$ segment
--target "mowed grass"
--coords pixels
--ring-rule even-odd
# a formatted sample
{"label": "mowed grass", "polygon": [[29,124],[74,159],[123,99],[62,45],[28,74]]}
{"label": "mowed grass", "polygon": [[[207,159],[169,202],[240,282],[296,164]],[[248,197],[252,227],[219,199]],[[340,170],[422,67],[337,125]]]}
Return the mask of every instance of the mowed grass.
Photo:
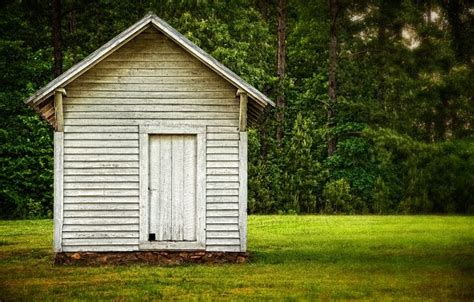
{"label": "mowed grass", "polygon": [[457,300],[474,301],[474,217],[446,216],[250,216],[248,241],[252,258],[249,264],[215,265],[189,265],[173,267],[162,267],[141,265],[92,267],[64,267],[52,265],[52,220],[22,221],[0,221],[0,300],[161,300],[287,300],[291,301],[308,300],[373,300],[411,301],[418,300],[450,301]]}

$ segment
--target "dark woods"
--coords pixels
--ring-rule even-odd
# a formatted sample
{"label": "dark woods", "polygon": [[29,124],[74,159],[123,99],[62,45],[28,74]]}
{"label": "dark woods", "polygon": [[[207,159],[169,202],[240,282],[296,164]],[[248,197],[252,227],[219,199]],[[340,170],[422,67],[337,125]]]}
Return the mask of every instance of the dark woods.
{"label": "dark woods", "polygon": [[259,128],[250,130],[249,171],[249,212],[254,213],[472,213],[474,209],[473,74],[473,7],[463,0],[353,1],[334,0],[322,1],[279,0],[267,1],[115,1],[18,0],[2,2],[0,12],[0,136],[1,164],[0,187],[1,216],[11,218],[52,216],[52,129],[23,104],[23,100],[37,89],[76,63],[147,13],[153,11],[217,59],[275,100],[278,106],[263,119]]}

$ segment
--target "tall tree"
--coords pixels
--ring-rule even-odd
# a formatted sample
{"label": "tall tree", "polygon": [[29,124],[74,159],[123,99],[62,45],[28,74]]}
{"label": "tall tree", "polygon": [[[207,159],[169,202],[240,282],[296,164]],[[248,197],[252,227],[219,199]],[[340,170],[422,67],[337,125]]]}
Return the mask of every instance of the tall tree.
{"label": "tall tree", "polygon": [[330,18],[330,31],[329,54],[329,83],[328,88],[329,102],[327,108],[327,118],[328,122],[329,132],[327,140],[327,152],[330,157],[335,151],[337,142],[335,136],[331,133],[331,129],[334,125],[335,114],[337,99],[336,73],[338,60],[338,50],[337,27],[337,18],[339,13],[340,7],[340,0],[329,0]]}
{"label": "tall tree", "polygon": [[472,33],[474,21],[472,15],[472,8],[469,8],[469,1],[455,0],[446,0],[441,2],[444,8],[451,33],[452,47],[456,56],[459,61],[470,63],[472,58],[472,40],[473,42]]}
{"label": "tall tree", "polygon": [[62,5],[61,0],[52,0],[52,26],[53,46],[53,50],[54,62],[53,71],[54,77],[59,76],[62,72],[63,59],[62,52],[62,46],[61,23],[61,9]]}
{"label": "tall tree", "polygon": [[284,111],[285,107],[284,84],[285,77],[286,57],[286,38],[287,0],[278,0],[277,13],[278,30],[277,33],[278,37],[277,60],[278,91],[276,102],[276,108],[277,110],[276,115],[277,127],[276,136],[278,144],[281,145],[283,139],[284,133]]}

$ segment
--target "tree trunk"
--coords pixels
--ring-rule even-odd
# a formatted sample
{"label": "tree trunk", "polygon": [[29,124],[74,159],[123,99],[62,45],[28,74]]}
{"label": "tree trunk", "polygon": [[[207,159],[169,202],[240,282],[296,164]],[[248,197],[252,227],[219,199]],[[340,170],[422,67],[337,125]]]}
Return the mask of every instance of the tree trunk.
{"label": "tree trunk", "polygon": [[431,0],[428,0],[427,3],[427,25],[430,26],[431,24],[431,18],[432,16],[431,11],[432,9]]}
{"label": "tree trunk", "polygon": [[[337,102],[336,85],[336,73],[338,57],[337,23],[337,16],[340,8],[340,4],[339,0],[329,0],[330,16],[330,32],[329,55],[329,86],[328,91],[329,99],[329,103],[327,107],[327,115],[329,132],[334,127],[335,121],[335,107]],[[332,133],[329,133],[327,140],[327,148],[328,156],[331,156],[335,151],[337,142],[335,138]]]}
{"label": "tree trunk", "polygon": [[387,107],[385,101],[385,80],[386,58],[387,34],[386,22],[385,18],[385,14],[387,14],[387,10],[383,2],[379,8],[379,14],[377,22],[377,28],[378,26],[377,35],[376,63],[378,65],[379,71],[377,78],[378,81],[377,86],[377,93],[376,97],[379,104],[386,113],[387,111]]}
{"label": "tree trunk", "polygon": [[260,140],[261,144],[260,153],[261,159],[266,160],[267,160],[269,146],[268,139],[268,133],[266,125],[268,125],[268,119],[266,113],[264,113],[264,116],[262,120],[263,122],[259,124],[259,128]]}
{"label": "tree trunk", "polygon": [[277,112],[276,113],[277,129],[276,136],[278,145],[281,145],[283,139],[284,133],[284,110],[285,106],[284,89],[284,85],[286,58],[286,28],[287,8],[287,4],[286,0],[278,0],[278,5],[277,9],[278,15],[277,17],[278,21],[278,38],[277,61],[278,92],[277,93],[276,108]]}
{"label": "tree trunk", "polygon": [[270,7],[269,7],[271,3],[268,1],[264,1],[256,0],[253,5],[256,7],[261,14],[265,22],[266,22],[269,20],[271,12],[270,11]]}
{"label": "tree trunk", "polygon": [[59,76],[62,72],[62,65],[63,61],[62,50],[62,46],[61,23],[61,0],[52,0],[52,24],[53,46],[53,54],[54,60],[53,71],[54,77]]}
{"label": "tree trunk", "polygon": [[466,48],[464,44],[463,29],[463,24],[461,20],[462,5],[460,0],[449,0],[444,2],[447,15],[447,19],[449,23],[451,33],[452,47],[455,53],[457,59],[462,62],[466,62],[467,57],[467,53],[465,51]]}
{"label": "tree trunk", "polygon": [[450,116],[449,100],[447,96],[442,96],[441,103],[438,107],[437,114],[437,119],[435,127],[436,127],[437,140],[439,141],[443,141],[447,139],[450,135],[451,131],[450,126],[451,125]]}

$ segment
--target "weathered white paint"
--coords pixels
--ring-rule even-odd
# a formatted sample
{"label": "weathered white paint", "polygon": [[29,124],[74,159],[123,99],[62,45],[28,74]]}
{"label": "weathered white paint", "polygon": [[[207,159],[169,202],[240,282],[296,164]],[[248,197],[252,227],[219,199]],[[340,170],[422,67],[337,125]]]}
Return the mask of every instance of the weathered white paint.
{"label": "weathered white paint", "polygon": [[207,245],[209,246],[213,246],[218,245],[216,246],[227,245],[239,245],[240,243],[240,239],[238,238],[220,238],[216,239],[212,238],[208,238],[207,241]]}
{"label": "weathered white paint", "polygon": [[64,178],[64,182],[67,183],[90,182],[136,182],[140,181],[138,175],[65,175]]}
{"label": "weathered white paint", "polygon": [[209,141],[208,144],[209,147],[238,147],[238,141],[234,140],[235,141]]}
{"label": "weathered white paint", "polygon": [[138,217],[139,213],[138,210],[117,210],[117,209],[113,211],[108,211],[98,210],[100,211],[92,210],[74,210],[64,211],[64,218],[75,218],[98,217],[104,217],[102,218],[111,217]]}
{"label": "weathered white paint", "polygon": [[75,154],[65,154],[63,159],[67,162],[134,162],[138,161],[140,155],[136,154],[128,155],[116,154],[96,154],[93,156],[86,154],[77,155]]}
{"label": "weathered white paint", "polygon": [[238,189],[239,187],[239,182],[209,182],[208,180],[207,185],[207,189]]}
{"label": "weathered white paint", "polygon": [[[62,251],[122,251],[162,249],[183,250],[245,251],[245,244],[240,241],[245,228],[246,217],[240,208],[246,201],[242,201],[242,171],[247,168],[242,163],[243,134],[239,132],[239,99],[235,97],[235,88],[167,39],[161,39],[162,35],[148,29],[112,54],[99,65],[92,68],[67,86],[68,96],[63,99],[64,118],[63,153],[63,207]],[[192,164],[185,155],[187,142],[170,141],[169,151],[177,155],[163,162],[163,170],[171,169],[169,180],[158,184],[158,188],[167,187],[183,196],[169,204],[170,213],[180,213],[178,219],[172,221],[173,227],[169,233],[157,235],[170,240],[152,242],[148,241],[150,214],[150,197],[149,184],[154,178],[150,178],[150,153],[153,147],[149,137],[154,136],[196,136],[196,170],[191,169]],[[195,188],[196,209],[184,206],[185,200],[192,199],[192,191],[181,189],[189,186],[194,177],[197,184]],[[157,58],[161,50],[166,48],[173,49],[173,55]],[[128,70],[128,57],[135,63],[153,59],[150,64],[141,63]],[[172,62],[172,65],[161,65],[164,69],[151,69],[155,61],[162,63]],[[182,180],[171,168],[176,166],[186,174]],[[184,68],[193,61],[193,71]],[[136,59],[133,53],[138,53],[140,60]],[[114,65],[119,61],[124,68]],[[193,219],[197,220],[191,224],[185,223]],[[216,91],[208,87],[218,87]]]}
{"label": "weathered white paint", "polygon": [[239,216],[239,212],[236,210],[231,210],[227,209],[223,210],[218,210],[208,209],[207,212],[207,217],[237,217]]}
{"label": "weathered white paint", "polygon": [[206,193],[208,197],[209,196],[238,196],[238,189],[207,189]]}
{"label": "weathered white paint", "polygon": [[208,195],[207,200],[208,205],[216,203],[216,204],[223,203],[238,203],[239,201],[238,196],[209,196]]}
{"label": "weathered white paint", "polygon": [[100,141],[107,140],[137,140],[138,138],[138,134],[136,133],[104,133],[100,131],[99,131],[95,133],[86,133],[88,132],[82,133],[65,133],[65,140],[102,140]]}
{"label": "weathered white paint", "polygon": [[[185,105],[162,105],[158,107],[154,104],[149,104],[143,105],[139,104],[101,105],[91,105],[87,104],[85,105],[82,104],[78,105],[72,105],[68,106],[65,112],[131,112],[219,112],[224,113],[231,112],[235,112],[238,106],[224,105]],[[104,131],[105,133],[108,129],[104,127]]]}
{"label": "weathered white paint", "polygon": [[208,225],[212,225],[221,224],[223,225],[228,224],[238,224],[239,220],[238,221],[238,217],[207,217],[207,221]]}
{"label": "weathered white paint", "polygon": [[207,139],[212,140],[239,140],[239,133],[236,131],[233,132],[235,133],[209,133],[208,132]]}
{"label": "weathered white paint", "polygon": [[105,161],[99,162],[90,162],[79,161],[75,162],[64,162],[64,168],[78,168],[82,169],[103,168],[133,168],[138,167],[138,161],[133,161],[109,162]]}
{"label": "weathered white paint", "polygon": [[128,252],[137,251],[139,250],[139,246],[134,244],[122,244],[124,243],[117,245],[91,245],[89,244],[81,246],[75,245],[67,246],[63,247],[63,252]]}
{"label": "weathered white paint", "polygon": [[150,214],[149,218],[150,228],[149,232],[157,234],[157,240],[164,241],[194,241],[196,238],[196,198],[195,194],[196,186],[196,135],[149,135],[149,182]]}
{"label": "weathered white paint", "polygon": [[207,164],[207,174],[210,175],[237,175],[238,173],[238,161],[222,161],[216,160],[218,161],[208,161]]}
{"label": "weathered white paint", "polygon": [[[90,148],[101,147],[107,147],[111,148],[118,147],[138,147],[138,140],[129,141],[125,140],[99,141],[86,140],[88,141],[80,140],[67,140],[65,143],[65,147],[69,148],[70,147],[86,147]],[[88,128],[83,126],[82,126],[82,128]]]}
{"label": "weathered white paint", "polygon": [[[213,231],[230,231],[239,232],[239,228],[237,223],[232,223],[228,224],[208,224],[207,226],[207,230],[208,232]],[[225,249],[221,250],[224,251],[225,251]],[[240,245],[239,248],[240,250]]]}
{"label": "weathered white paint", "polygon": [[[197,105],[210,106],[235,106],[235,98],[167,98],[129,98],[127,102],[128,105],[154,105],[158,104],[163,105],[178,105],[199,106]],[[68,104],[73,105],[96,105],[96,99],[92,97],[89,98],[85,97],[78,98],[68,98]],[[120,98],[101,98],[101,103],[104,105],[124,105]],[[186,85],[185,83],[180,85]]]}
{"label": "weathered white paint", "polygon": [[[82,118],[80,119],[65,119],[65,125],[87,126],[108,125],[139,125],[145,122],[141,119],[122,119],[118,118],[104,119],[96,119]],[[238,119],[222,119],[204,120],[200,119],[192,120],[185,120],[177,118],[174,120],[167,120],[167,122],[185,123],[191,125],[201,126],[206,125],[216,125],[220,126],[224,125],[233,126],[238,126]],[[153,119],[149,119],[145,121],[148,124],[152,124],[159,121]],[[230,140],[228,143],[232,143]]]}
{"label": "weathered white paint", "polygon": [[62,252],[62,238],[63,216],[63,156],[64,148],[63,144],[64,132],[55,132],[54,135],[54,252]]}
{"label": "weathered white paint", "polygon": [[141,157],[139,169],[140,183],[139,197],[140,217],[140,223],[139,242],[145,243],[148,239],[149,217],[149,162],[148,164],[149,156],[149,144],[148,146],[149,134],[146,132],[139,134],[140,140],[140,157]]}
{"label": "weathered white paint", "polygon": [[185,120],[190,119],[204,119],[202,120],[211,119],[238,119],[238,112],[233,112],[229,113],[209,112],[204,111],[200,112],[130,112],[119,112],[119,113],[111,111],[112,112],[65,112],[65,118],[71,118],[78,119],[82,118],[103,119],[141,119],[143,120],[156,118],[161,119],[181,119]]}
{"label": "weathered white paint", "polygon": [[231,231],[210,231],[208,232],[207,233],[207,238],[218,239],[222,238],[231,239],[239,239],[239,232]]}
{"label": "weathered white paint", "polygon": [[[117,133],[138,132],[138,127],[136,126],[115,126],[105,125],[103,126],[90,126],[86,127],[80,126],[65,126],[64,131],[68,133],[72,133],[76,132],[81,133],[108,133],[106,132]],[[68,101],[68,105],[72,102]]]}
{"label": "weathered white paint", "polygon": [[[108,225],[100,225],[66,225],[62,228],[64,233],[71,232],[69,233],[88,232],[99,232],[97,233],[106,232],[138,232],[138,224],[126,225],[121,224],[117,225],[110,224]],[[105,227],[105,232],[104,230]]]}
{"label": "weathered white paint", "polygon": [[248,136],[247,132],[240,132],[239,155],[239,185],[240,183],[239,192],[239,220],[240,242],[240,252],[246,252],[247,246],[247,163],[248,161],[247,156],[248,140]]}
{"label": "weathered white paint", "polygon": [[235,148],[229,147],[230,148],[220,147],[208,147],[207,150],[207,154],[238,154],[239,151],[238,148],[233,147]]}
{"label": "weathered white paint", "polygon": [[81,203],[64,203],[64,211],[90,211],[99,210],[104,211],[127,210],[139,210],[138,203],[134,202],[135,203],[85,203],[87,204]]}
{"label": "weathered white paint", "polygon": [[[182,204],[178,207],[173,209],[173,212],[180,217],[180,222],[183,226],[182,239],[190,241],[196,240],[196,225],[197,217],[196,210],[197,206],[196,201],[196,186],[197,170],[196,155],[197,149],[196,139],[187,139],[183,141],[182,150],[182,154],[178,153],[176,157],[172,157],[178,159],[183,158],[182,166],[182,170],[177,169],[173,174],[183,182],[178,188],[178,192],[181,188],[182,200]],[[203,213],[205,210],[205,199],[201,205]],[[202,164],[199,168],[204,170],[204,163],[205,159],[202,159]],[[179,224],[178,226],[173,226],[180,228]],[[181,165],[175,165],[178,167]]]}
{"label": "weathered white paint", "polygon": [[[141,155],[140,160],[140,181],[141,185],[140,200],[140,249],[205,249],[205,229],[206,211],[205,186],[206,182],[205,173],[206,149],[206,127],[183,125],[179,127],[163,122],[159,124],[140,126],[140,150],[147,150],[147,157]],[[154,233],[157,241],[148,241],[148,233]]]}
{"label": "weathered white paint", "polygon": [[80,189],[84,190],[91,189],[139,189],[139,183],[137,182],[83,182],[71,182],[67,183],[64,183],[64,189]]}
{"label": "weathered white paint", "polygon": [[138,154],[138,148],[121,148],[117,147],[109,148],[92,148],[68,147],[66,150],[67,154]]}
{"label": "weathered white paint", "polygon": [[209,174],[208,173],[207,178],[208,183],[217,182],[219,183],[224,182],[238,182],[238,175],[213,175]]}
{"label": "weathered white paint", "polygon": [[102,239],[113,238],[117,239],[124,238],[130,239],[128,238],[133,238],[137,239],[138,237],[138,232],[113,232],[107,231],[109,232],[64,232],[63,237],[65,239]]}
{"label": "weathered white paint", "polygon": [[230,252],[240,252],[240,246],[235,244],[229,245],[228,246],[226,242],[226,245],[210,245],[205,249],[208,251],[214,251],[219,252],[223,251]]}
{"label": "weathered white paint", "polygon": [[227,203],[223,200],[219,200],[219,202],[217,203],[209,203],[208,201],[207,208],[208,211],[213,210],[238,210],[239,206],[240,205],[236,202],[234,203]]}
{"label": "weathered white paint", "polygon": [[[138,217],[115,217],[111,218],[103,217],[82,217],[78,218],[74,217],[71,218],[65,217],[63,221],[64,225],[134,225],[139,224]],[[104,227],[105,230],[108,230],[108,227]]]}
{"label": "weathered white paint", "polygon": [[70,168],[65,171],[65,175],[138,175],[139,168],[95,168],[83,169],[77,168],[79,169]]}
{"label": "weathered white paint", "polygon": [[[103,189],[88,189],[86,190],[64,190],[64,197],[118,197],[122,197],[126,196],[129,197],[133,197],[138,196],[138,194],[139,190],[125,190]],[[67,200],[70,198],[64,198]]]}
{"label": "weathered white paint", "polygon": [[210,161],[229,161],[234,162],[238,161],[238,154],[208,154],[207,156],[207,160]]}
{"label": "weathered white paint", "polygon": [[[206,249],[210,251],[246,251],[247,153],[247,115],[250,122],[255,121],[267,104],[273,105],[272,101],[215,60],[156,16],[148,15],[47,85],[26,101],[40,112],[60,131],[55,136],[55,251],[128,251],[162,249]],[[196,135],[196,163],[187,155],[192,147],[187,139],[171,140],[169,144],[160,144],[160,160],[156,163],[159,171],[171,171],[148,188],[150,183],[157,180],[154,176],[150,179],[149,154],[156,144],[149,144],[150,135],[175,137],[189,135]],[[167,229],[148,224],[150,214],[161,219],[152,223],[159,224],[161,220],[171,223],[171,228],[158,236],[165,241],[148,242],[149,227],[161,232]],[[150,208],[149,203],[157,189],[164,207]],[[235,95],[235,89],[239,88],[240,102]],[[68,91],[68,97],[63,96],[62,88]],[[195,190],[186,190],[194,184]],[[193,207],[189,200],[197,201]],[[56,92],[55,101],[50,97]],[[247,107],[247,94],[250,99]]]}

